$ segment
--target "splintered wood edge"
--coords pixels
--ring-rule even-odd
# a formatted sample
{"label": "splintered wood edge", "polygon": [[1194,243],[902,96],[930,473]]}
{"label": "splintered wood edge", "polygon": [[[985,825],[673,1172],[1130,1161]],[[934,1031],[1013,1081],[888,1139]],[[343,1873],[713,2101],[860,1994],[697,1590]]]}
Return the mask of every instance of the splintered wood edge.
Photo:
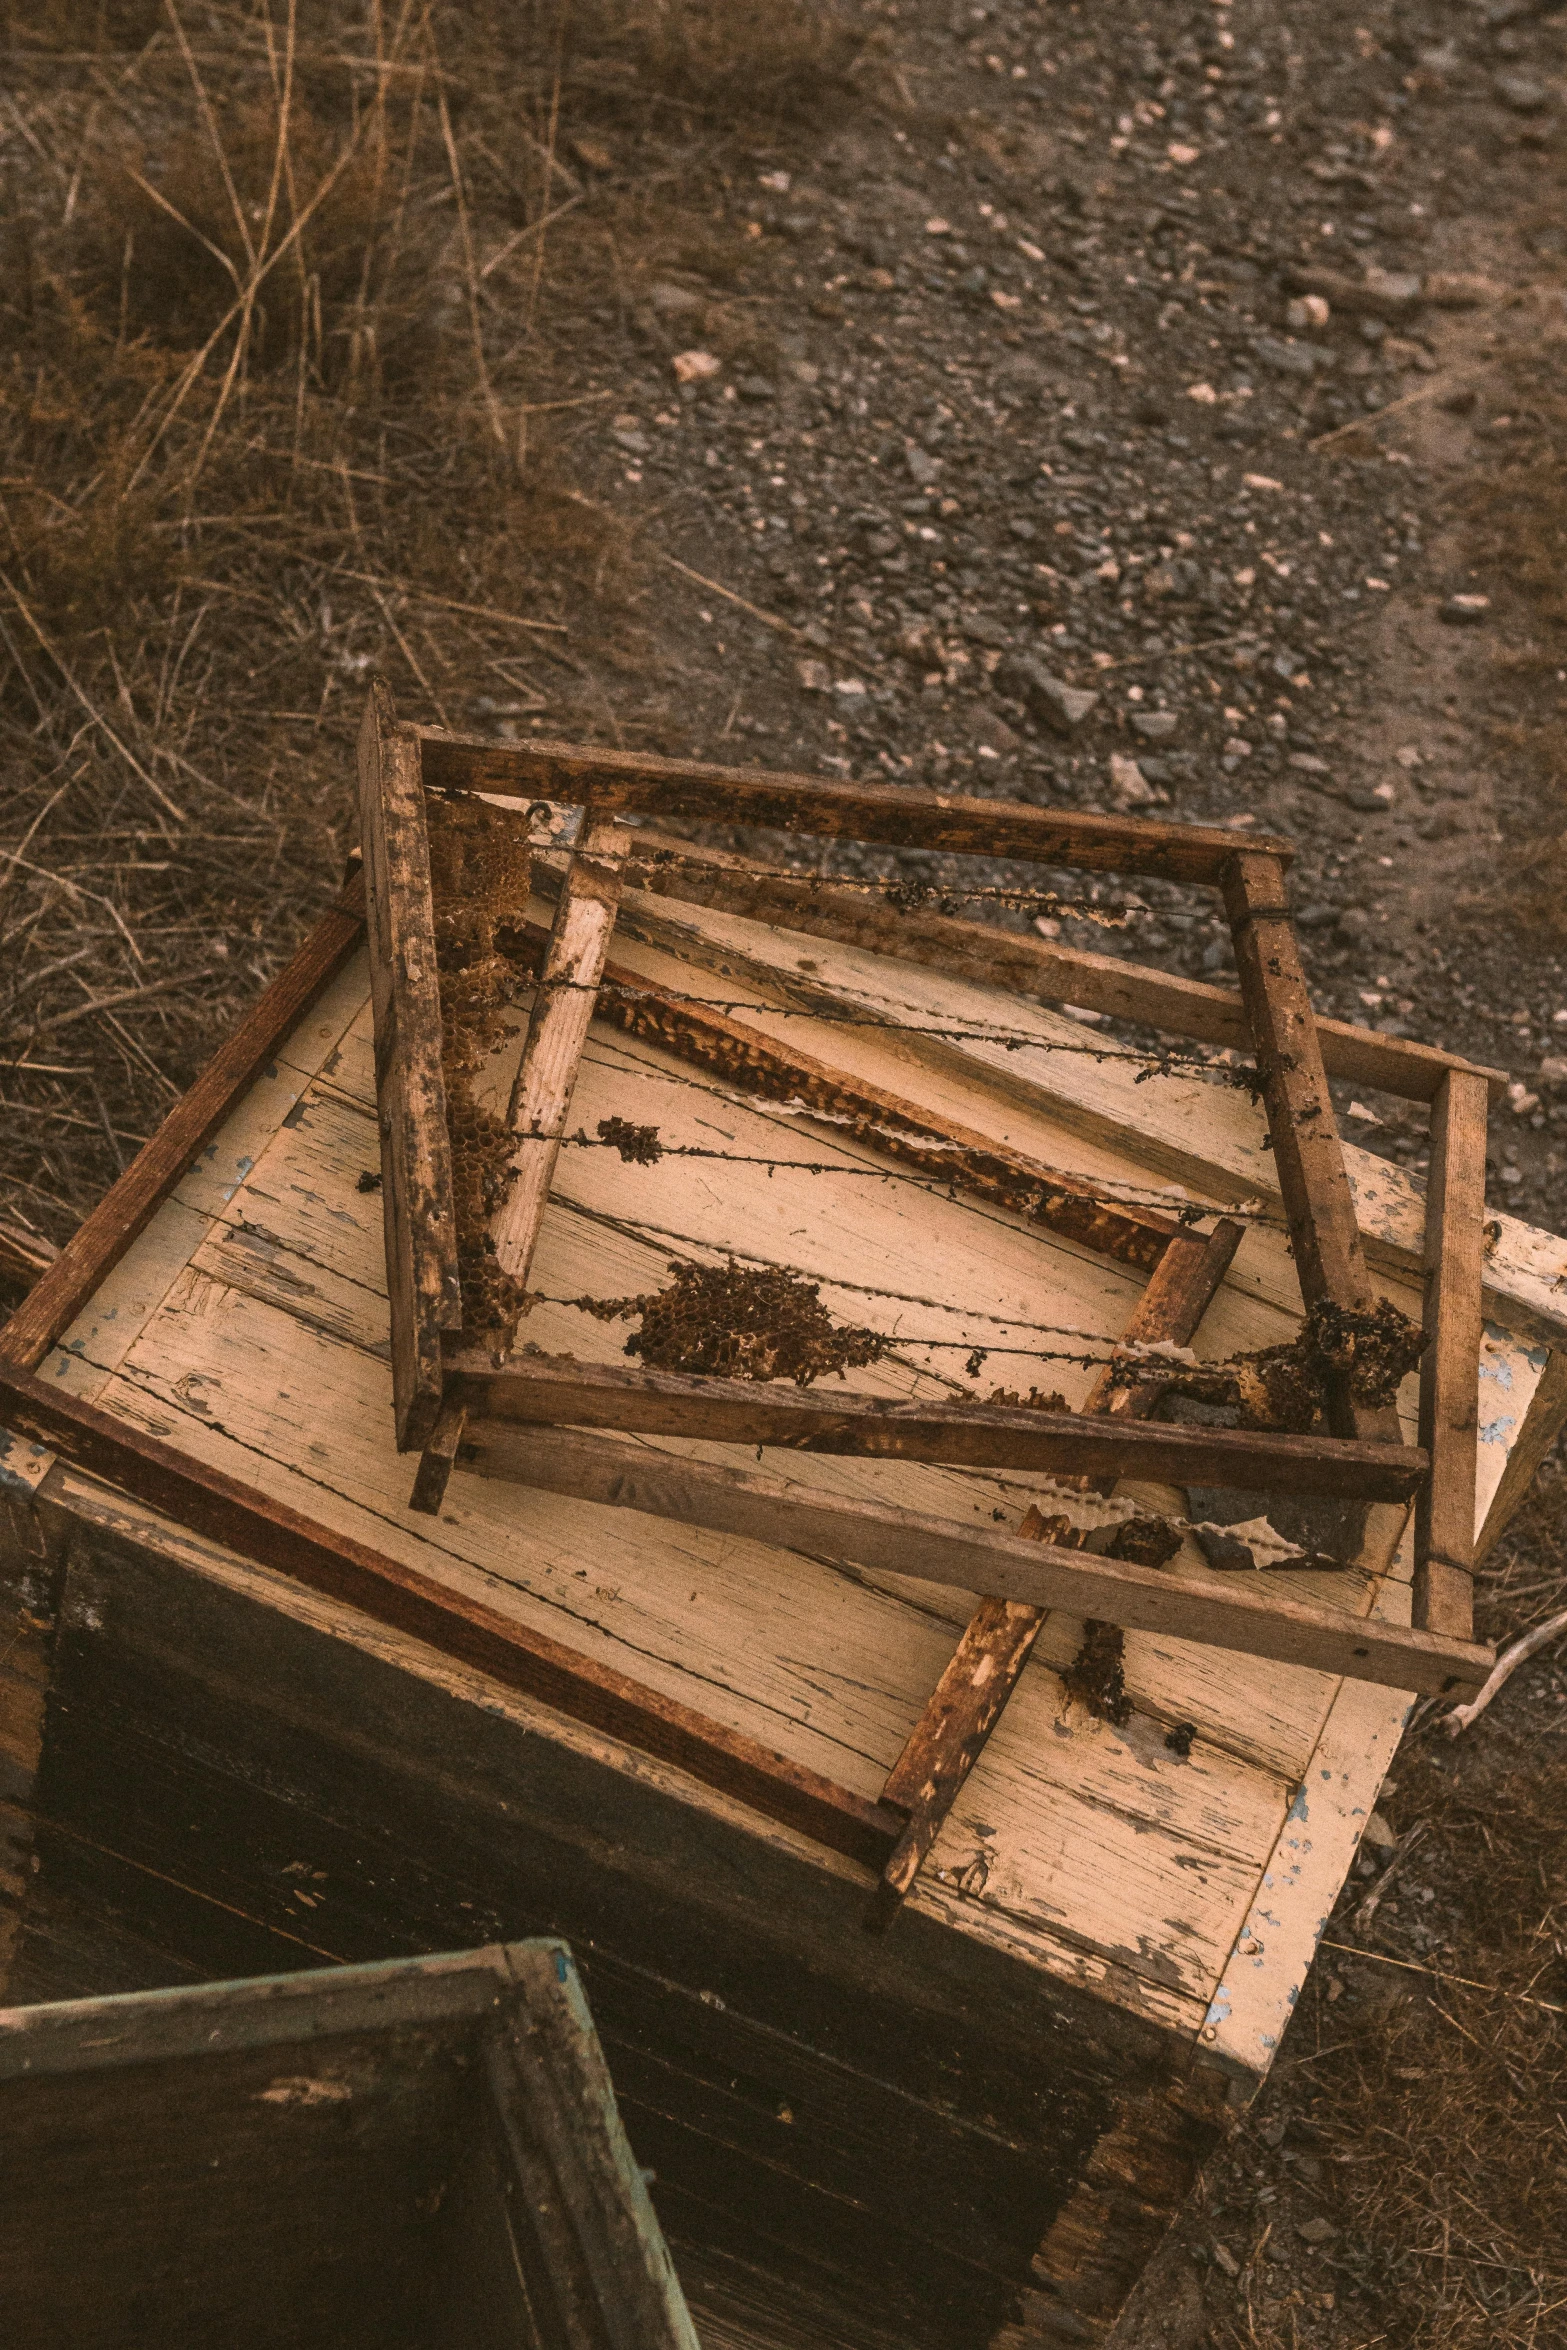
{"label": "splintered wood edge", "polygon": [[1483,1334],[1483,1267],[1488,1098],[1482,1080],[1455,1072],[1446,1079],[1434,1107],[1426,1218],[1424,1319],[1427,1343],[1420,1370],[1420,1437],[1430,1456],[1430,1470],[1417,1499],[1413,1593],[1414,1621],[1419,1627],[1472,1637],[1478,1418],[1476,1370]]}

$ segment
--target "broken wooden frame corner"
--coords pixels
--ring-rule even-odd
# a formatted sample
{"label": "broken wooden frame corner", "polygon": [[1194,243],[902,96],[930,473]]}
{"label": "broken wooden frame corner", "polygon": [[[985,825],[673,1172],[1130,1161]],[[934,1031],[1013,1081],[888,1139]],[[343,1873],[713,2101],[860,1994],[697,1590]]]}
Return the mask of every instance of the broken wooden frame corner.
{"label": "broken wooden frame corner", "polygon": [[[360,764],[399,1447],[421,1452],[413,1506],[437,1510],[453,1466],[958,1585],[983,1601],[883,1791],[879,1811],[900,1823],[883,1870],[882,1910],[905,1894],[1002,1707],[1049,1606],[1401,1687],[1463,1688],[1486,1668],[1471,1635],[1485,1119],[1499,1073],[1371,1032],[1329,1024],[1328,1050],[1340,1073],[1431,1103],[1433,1152],[1426,1250],[1420,1446],[1402,1445],[1394,1410],[1331,1397],[1331,1434],[1302,1437],[1151,1422],[1157,1388],[1118,1389],[1107,1372],[1083,1415],[794,1392],[781,1399],[744,1383],[579,1364],[525,1351],[497,1365],[462,1335],[423,791],[581,810],[548,934],[511,1104],[514,1179],[490,1229],[502,1272],[526,1281],[590,1023],[603,1016],[696,1064],[746,1075],[873,1134],[876,1146],[1150,1274],[1127,1337],[1189,1344],[1241,1237],[1230,1218],[1203,1235],[924,1114],[728,1016],[617,973],[608,956],[636,817],[691,819],[1202,883],[1221,891],[1236,947],[1239,995],[1009,936],[993,956],[1045,955],[1060,1001],[1113,991],[1112,1009],[1197,1041],[1253,1045],[1304,1302],[1367,1310],[1373,1302],[1323,1054],[1285,896],[1289,844],[1211,828],[1058,811],[542,742],[503,745],[399,724],[384,686],[367,709]],[[1217,1578],[1177,1579],[1018,1536],[946,1526],[888,1506],[831,1501],[785,1479],[676,1458],[622,1441],[628,1433],[697,1436],[751,1446],[1044,1470],[1109,1490],[1121,1475],[1416,1504],[1413,1626],[1372,1625],[1338,1610],[1245,1595]],[[716,853],[698,885],[659,887],[864,944],[865,916],[827,909],[831,891]],[[945,938],[974,928],[923,915],[913,923],[915,960],[941,962]]]}

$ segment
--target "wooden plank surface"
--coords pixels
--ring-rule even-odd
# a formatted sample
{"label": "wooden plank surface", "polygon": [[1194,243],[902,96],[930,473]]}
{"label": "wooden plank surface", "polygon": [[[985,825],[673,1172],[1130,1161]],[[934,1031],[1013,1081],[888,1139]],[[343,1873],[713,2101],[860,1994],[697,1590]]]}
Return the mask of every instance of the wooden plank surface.
{"label": "wooden plank surface", "polygon": [[[1251,1033],[1244,1002],[1236,990],[1042,938],[900,905],[814,877],[776,872],[753,860],[643,828],[638,837],[634,881],[650,894],[711,906],[797,932],[920,964],[1046,1003],[1065,1003],[1158,1027],[1175,1036],[1250,1051]],[[1431,1101],[1449,1069],[1477,1066],[1431,1045],[1319,1016],[1316,1027],[1328,1075],[1409,1099]],[[1493,1101],[1505,1095],[1507,1071],[1482,1069]]]}
{"label": "wooden plank surface", "polygon": [[490,1227],[500,1271],[521,1284],[527,1278],[605,962],[619,895],[619,872],[629,836],[623,826],[589,813],[574,848],[557,903],[506,1121],[514,1140],[506,1188]]}
{"label": "wooden plank surface", "polygon": [[[327,1072],[258,1152],[241,1117],[211,1171],[193,1176],[170,1207],[206,1228],[198,1277],[175,1289],[104,1389],[109,1408],[437,1579],[728,1717],[872,1802],[969,1614],[959,1592],[789,1556],[790,1591],[778,1601],[779,1554],[760,1545],[458,1477],[442,1520],[412,1520],[385,1426],[385,1312],[378,1202],[357,1192],[356,1175],[374,1157],[368,1021],[345,1036]],[[1132,1629],[1125,1645],[1134,1720],[1120,1733],[1065,1704],[1057,1677],[1079,1644],[1074,1618],[1050,1614],[1005,1715],[949,1819],[913,1897],[925,1913],[1176,2027],[1211,1996],[1312,1748],[1333,1686],[1323,1677]],[[981,1244],[977,1298],[1031,1320],[1121,1331],[1141,1284],[1113,1262],[1008,1217],[891,1186],[830,1186],[817,1202],[808,1270],[840,1317],[868,1310],[842,1277],[932,1293],[927,1275],[960,1227]],[[726,1229],[766,1252],[801,1251],[801,1209],[822,1184],[741,1164],[726,1176],[722,1215],[696,1162],[623,1170],[611,1152],[567,1152],[541,1240],[537,1281],[552,1294],[656,1288],[676,1233],[699,1235],[702,1261],[722,1262]],[[839,1133],[737,1099],[716,1076],[698,1086],[650,1047],[597,1030],[584,1059],[580,1115],[660,1119],[673,1140],[722,1134],[740,1155],[863,1158]],[[1104,1088],[1102,1140],[1080,1143],[1082,1163],[1157,1179],[1115,1136],[1134,1117],[1190,1147],[1200,1134],[1222,1153],[1254,1114],[1245,1098],[1159,1077],[1138,1088],[1108,1065],[1069,1055],[1054,1066]],[[1016,1517],[1032,1497],[1027,1480],[988,1479],[940,1467],[819,1458],[796,1463],[823,1491],[874,1493],[883,1474],[919,1488],[926,1506]],[[1284,1289],[1245,1271],[1245,1259],[1277,1236],[1251,1233],[1216,1304],[1204,1351],[1225,1354],[1289,1335]],[[1046,1049],[953,1051],[937,1090],[979,1129],[996,1080]],[[1530,1413],[1546,1360],[1494,1333],[1488,1428]],[[614,1355],[620,1336],[565,1306],[540,1306],[528,1327],[545,1346]],[[904,965],[879,979],[921,1018],[951,1019],[955,984]],[[867,1377],[890,1393],[953,1392],[953,1356],[900,1347],[926,1387],[892,1364]],[[980,1338],[958,1307],[880,1308],[908,1332]],[[1004,1131],[1033,1143],[1046,1121],[1000,1096]],[[1191,1764],[1176,1766],[1162,1748],[1166,1727],[1197,1724]],[[935,1077],[922,1052],[897,1064],[912,1101]],[[76,1377],[119,1325],[83,1323]],[[1086,1397],[1093,1371],[1063,1364],[1051,1371],[1074,1400]],[[1481,1443],[1492,1494],[1508,1439]],[[909,1235],[901,1263],[883,1248],[904,1217]],[[1028,1329],[991,1326],[1000,1341],[1029,1343]],[[1043,1035],[1083,1033],[1038,1013]],[[503,1057],[495,1074],[502,1107],[512,1071]],[[988,1020],[1024,1011],[986,998]],[[298,1605],[326,1607],[298,1585]]]}
{"label": "wooden plank surface", "polygon": [[1433,1104],[1426,1214],[1424,1325],[1428,1343],[1420,1366],[1420,1427],[1431,1464],[1416,1506],[1413,1603],[1415,1624],[1467,1638],[1472,1635],[1478,1435],[1477,1366],[1483,1342],[1482,1275],[1485,1234],[1487,1095],[1484,1081],[1467,1073],[1450,1072]]}
{"label": "wooden plank surface", "polygon": [[[630,812],[725,821],[815,836],[894,841],[905,846],[1216,883],[1235,848],[1235,834],[1220,828],[1078,813],[879,784],[849,784],[780,771],[724,768],[643,753],[538,740],[508,744],[420,728],[424,773],[431,786],[591,805],[599,816]],[[1257,845],[1287,861],[1293,852],[1289,842],[1264,837]]]}
{"label": "wooden plank surface", "polygon": [[391,1299],[394,1406],[399,1448],[421,1449],[432,1431],[441,1403],[441,1332],[461,1325],[455,1210],[442,1061],[441,1011],[428,848],[416,737],[396,722],[390,692],[377,680],[369,696],[359,740],[358,771],[378,1085],[383,1217]]}
{"label": "wooden plank surface", "polygon": [[1146,1422],[1126,1413],[1089,1421],[1075,1413],[972,1403],[898,1403],[856,1393],[663,1372],[619,1369],[525,1354],[497,1368],[482,1349],[447,1349],[448,1392],[467,1407],[470,1420],[539,1427],[579,1426],[687,1437],[729,1444],[778,1446],[805,1453],[842,1452],[898,1460],[948,1461],[974,1467],[1028,1469],[1050,1474],[1114,1479],[1124,1477],[1364,1500],[1408,1500],[1426,1474],[1427,1456],[1418,1448],[1249,1429]]}
{"label": "wooden plank surface", "polygon": [[316,924],[296,954],[76,1232],[0,1330],[0,1358],[29,1370],[37,1366],[148,1223],[190,1164],[195,1161],[317,997],[353,955],[361,937],[364,901],[363,884],[357,877],[346,886],[337,904]]}

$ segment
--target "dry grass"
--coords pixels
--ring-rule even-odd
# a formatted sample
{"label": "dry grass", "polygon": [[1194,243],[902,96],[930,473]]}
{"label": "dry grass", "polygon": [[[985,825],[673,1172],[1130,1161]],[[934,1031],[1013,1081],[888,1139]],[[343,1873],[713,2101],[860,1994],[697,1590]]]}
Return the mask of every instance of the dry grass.
{"label": "dry grass", "polygon": [[839,104],[854,47],[830,8],[807,0],[473,0],[266,0],[198,9],[188,0],[15,0],[4,12],[8,87],[0,138],[0,732],[7,772],[0,907],[0,1208],[59,1239],[131,1155],[336,884],[350,841],[351,737],[367,675],[383,667],[412,711],[471,724],[474,695],[585,735],[612,727],[615,678],[640,661],[635,556],[617,519],[579,497],[578,441],[614,390],[585,385],[579,330],[589,320],[612,351],[650,274],[691,272],[711,293],[711,331],[736,351],[755,327],[724,295],[738,258],[720,214],[724,179],[788,118]]}

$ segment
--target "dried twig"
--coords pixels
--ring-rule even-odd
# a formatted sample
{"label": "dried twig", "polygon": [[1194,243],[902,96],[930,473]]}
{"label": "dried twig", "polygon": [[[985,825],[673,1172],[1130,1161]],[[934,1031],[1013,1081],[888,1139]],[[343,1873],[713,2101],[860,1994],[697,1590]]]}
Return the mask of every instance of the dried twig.
{"label": "dried twig", "polygon": [[1487,1680],[1471,1702],[1455,1707],[1443,1717],[1443,1726],[1449,1737],[1457,1737],[1480,1716],[1519,1667],[1567,1631],[1567,1610],[1562,1610],[1514,1640],[1500,1654]]}

